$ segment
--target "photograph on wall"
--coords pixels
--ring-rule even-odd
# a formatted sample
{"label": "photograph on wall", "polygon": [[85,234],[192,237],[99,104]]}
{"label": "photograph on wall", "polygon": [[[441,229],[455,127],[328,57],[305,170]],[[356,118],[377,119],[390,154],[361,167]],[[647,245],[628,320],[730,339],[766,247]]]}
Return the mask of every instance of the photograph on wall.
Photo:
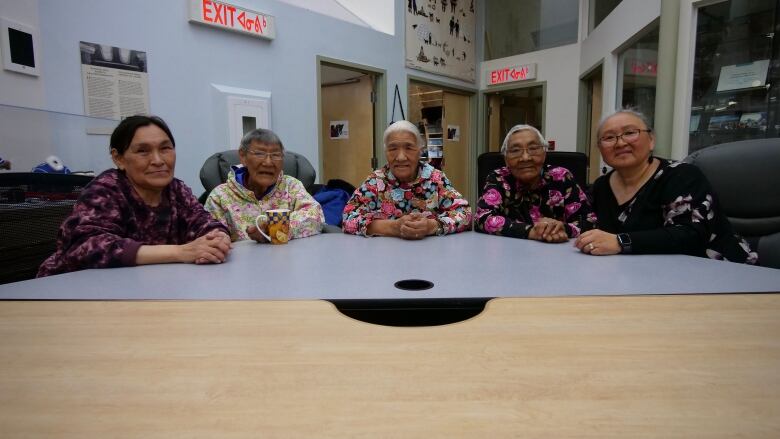
{"label": "photograph on wall", "polygon": [[452,141],[459,141],[460,139],[460,126],[458,125],[448,125],[447,128],[447,137],[446,135],[447,140]]}
{"label": "photograph on wall", "polygon": [[476,77],[475,42],[476,25],[474,0],[406,0],[407,6],[405,25],[406,66],[412,68],[452,77],[466,81],[474,82]]}
{"label": "photograph on wall", "polygon": [[755,112],[753,113],[743,113],[740,118],[739,123],[739,127],[741,128],[758,129],[762,131],[766,131],[767,127],[767,112]]}
{"label": "photograph on wall", "polygon": [[80,50],[85,114],[89,116],[120,120],[131,115],[142,114],[149,114],[150,110],[146,52],[107,45],[80,41]]}
{"label": "photograph on wall", "polygon": [[708,131],[729,130],[737,129],[740,117],[736,115],[717,115],[719,116],[714,116],[709,119]]}
{"label": "photograph on wall", "polygon": [[341,120],[339,121],[330,121],[329,125],[330,127],[330,139],[349,139],[349,120]]}

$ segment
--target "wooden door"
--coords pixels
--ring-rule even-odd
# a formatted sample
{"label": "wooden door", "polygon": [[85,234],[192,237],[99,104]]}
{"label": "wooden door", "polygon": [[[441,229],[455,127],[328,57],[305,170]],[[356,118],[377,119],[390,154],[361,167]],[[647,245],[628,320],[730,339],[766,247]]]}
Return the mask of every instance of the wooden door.
{"label": "wooden door", "polygon": [[444,91],[442,128],[444,136],[444,165],[443,170],[453,185],[465,198],[469,199],[471,194],[471,187],[469,181],[469,170],[471,162],[470,141],[470,127],[469,96]]}
{"label": "wooden door", "polygon": [[487,151],[500,151],[503,139],[500,127],[501,113],[501,96],[498,94],[493,94],[488,96],[488,146]]}
{"label": "wooden door", "polygon": [[597,143],[597,132],[598,125],[602,116],[602,85],[601,74],[599,73],[592,77],[591,82],[591,113],[589,143],[589,168],[588,183],[592,183],[597,178],[601,175],[601,158]]}
{"label": "wooden door", "polygon": [[[336,178],[344,180],[358,188],[372,170],[374,127],[371,94],[373,90],[373,78],[369,75],[364,75],[356,82],[333,85],[325,85],[321,87],[322,115],[323,174],[320,180],[324,182]],[[331,122],[347,121],[348,134],[346,138],[342,132],[341,138],[331,138]]]}

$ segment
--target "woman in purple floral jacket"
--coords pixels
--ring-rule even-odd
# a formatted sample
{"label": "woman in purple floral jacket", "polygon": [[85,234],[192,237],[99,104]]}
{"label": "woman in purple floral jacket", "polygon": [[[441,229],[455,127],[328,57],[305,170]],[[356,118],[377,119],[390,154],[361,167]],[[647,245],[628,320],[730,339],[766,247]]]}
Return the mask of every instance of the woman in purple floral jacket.
{"label": "woman in purple floral jacket", "polygon": [[507,166],[495,170],[488,175],[483,193],[477,204],[475,230],[484,233],[549,242],[564,242],[594,227],[596,220],[587,196],[577,184],[569,171],[562,167],[553,167],[545,164],[547,142],[537,129],[528,125],[516,125],[510,129],[504,140],[502,147]]}
{"label": "woman in purple floral jacket", "polygon": [[202,207],[186,185],[173,177],[176,159],[175,144],[169,128],[162,119],[152,116],[132,116],[122,121],[112,133],[110,152],[117,169],[108,170],[99,175],[84,189],[70,216],[63,222],[58,235],[56,252],[40,265],[38,277],[91,268],[114,267],[173,262],[198,263],[222,263],[231,249],[230,238],[224,225],[212,218]]}

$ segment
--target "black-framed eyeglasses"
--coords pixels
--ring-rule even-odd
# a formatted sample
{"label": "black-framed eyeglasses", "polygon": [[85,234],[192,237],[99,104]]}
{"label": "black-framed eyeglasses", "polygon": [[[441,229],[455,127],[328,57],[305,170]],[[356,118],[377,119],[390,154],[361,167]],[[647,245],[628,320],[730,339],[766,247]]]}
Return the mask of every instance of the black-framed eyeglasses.
{"label": "black-framed eyeglasses", "polygon": [[630,129],[618,135],[614,134],[608,134],[603,136],[599,138],[599,142],[602,146],[609,147],[614,147],[617,143],[618,139],[623,139],[624,142],[630,144],[638,140],[641,132],[645,132],[649,133],[653,131],[650,129]]}
{"label": "black-framed eyeglasses", "polygon": [[258,151],[248,150],[247,153],[258,159],[262,161],[269,157],[273,161],[282,161],[284,158],[284,154],[281,152],[274,152],[270,153],[263,151]]}

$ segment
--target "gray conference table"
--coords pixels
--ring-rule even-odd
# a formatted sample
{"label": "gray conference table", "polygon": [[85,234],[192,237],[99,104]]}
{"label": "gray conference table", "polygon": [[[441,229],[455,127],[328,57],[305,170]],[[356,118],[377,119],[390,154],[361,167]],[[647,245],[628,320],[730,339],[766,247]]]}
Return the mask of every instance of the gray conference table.
{"label": "gray conference table", "polygon": [[[367,299],[438,299],[516,297],[548,297],[602,295],[642,295],[716,293],[760,293],[780,291],[780,270],[679,255],[625,255],[598,257],[581,254],[570,243],[552,244],[466,232],[459,234],[410,242],[393,238],[367,238],[341,234],[326,234],[295,240],[283,246],[259,245],[253,242],[237,242],[226,263],[217,265],[168,264],[126,268],[87,270],[0,286],[0,299],[83,300],[183,299],[189,300],[318,299],[346,300]],[[396,288],[395,283],[407,279],[419,279],[433,282],[432,288],[413,291]]]}

